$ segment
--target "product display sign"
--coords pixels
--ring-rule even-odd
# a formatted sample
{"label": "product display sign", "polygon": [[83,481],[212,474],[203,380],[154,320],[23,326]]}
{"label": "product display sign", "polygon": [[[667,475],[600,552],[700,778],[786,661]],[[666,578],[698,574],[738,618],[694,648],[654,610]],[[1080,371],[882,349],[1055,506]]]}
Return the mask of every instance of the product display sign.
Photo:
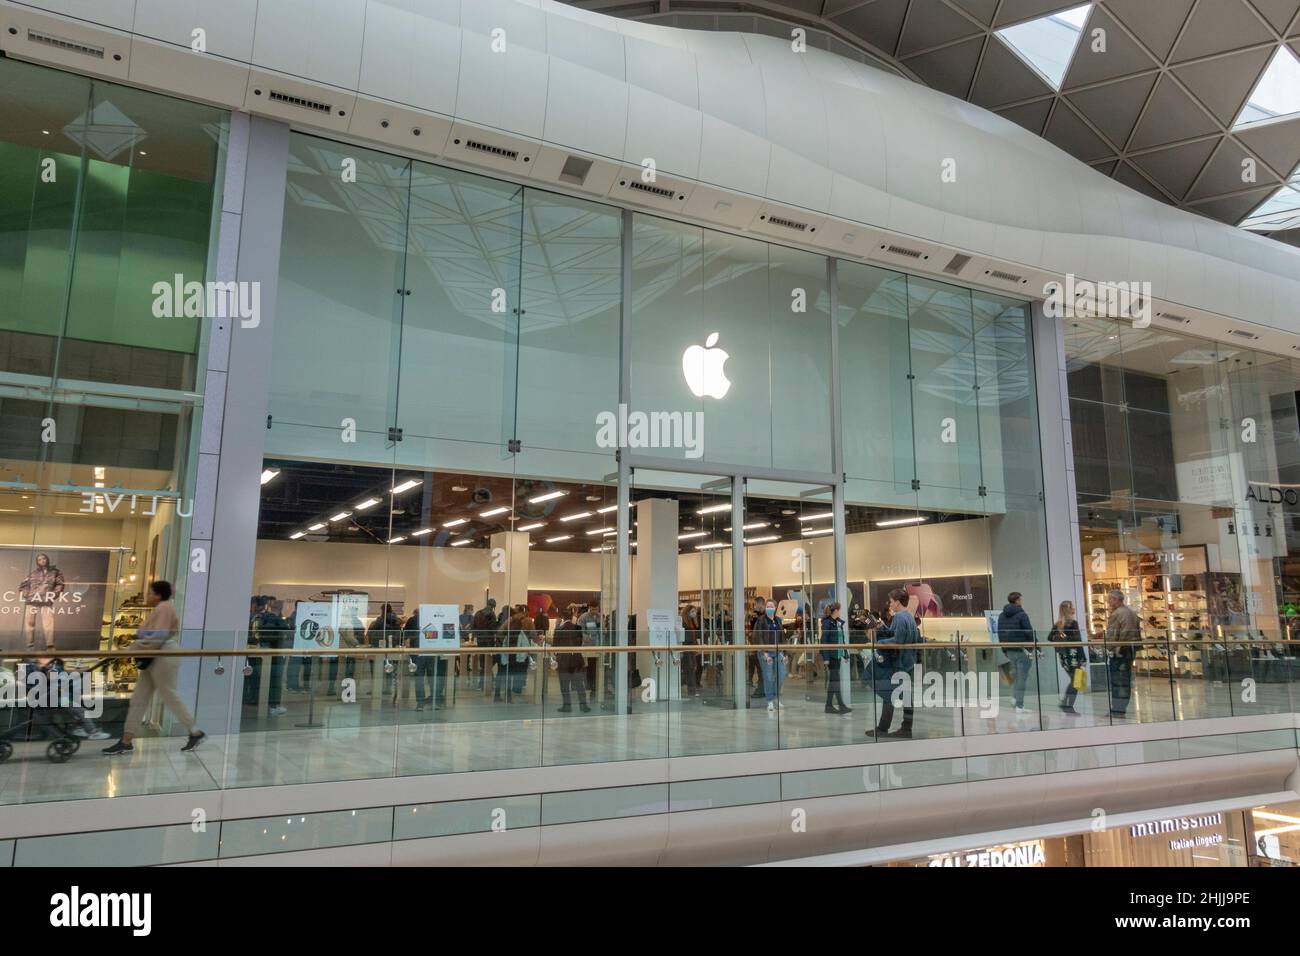
{"label": "product display sign", "polygon": [[647,623],[648,643],[652,645],[671,645],[679,643],[680,618],[674,610],[650,609],[647,612]]}
{"label": "product display sign", "polygon": [[460,646],[459,614],[460,610],[457,605],[434,604],[419,604],[419,647],[424,648],[456,648]]}
{"label": "product display sign", "polygon": [[338,648],[337,628],[334,623],[335,612],[333,603],[298,601],[295,607],[293,647],[294,651],[315,650],[333,650]]}
{"label": "product display sign", "polygon": [[907,592],[909,608],[918,620],[948,617],[978,617],[992,608],[990,579],[988,575],[940,577],[908,581],[871,581],[871,608],[881,610],[888,606],[888,595],[892,589],[901,588]]}
{"label": "product display sign", "polygon": [[64,548],[0,547],[0,650],[53,647],[62,650],[98,650],[106,596],[110,554],[106,550]]}

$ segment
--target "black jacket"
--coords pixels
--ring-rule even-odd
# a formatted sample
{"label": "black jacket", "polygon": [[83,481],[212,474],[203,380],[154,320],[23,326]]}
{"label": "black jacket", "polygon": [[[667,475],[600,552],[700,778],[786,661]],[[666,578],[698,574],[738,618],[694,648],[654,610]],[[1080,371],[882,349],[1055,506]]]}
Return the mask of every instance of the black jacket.
{"label": "black jacket", "polygon": [[[1008,602],[999,616],[997,627],[997,636],[999,643],[1009,643],[1030,642],[1034,641],[1034,631],[1028,615],[1020,605]],[[1027,652],[1032,648],[1023,647],[1019,648],[1008,648],[1004,651],[1009,655]]]}
{"label": "black jacket", "polygon": [[[843,620],[827,617],[822,618],[820,639],[819,643],[826,644],[845,644],[845,629]],[[822,659],[829,664],[843,659],[847,656],[844,650],[838,650],[822,649],[821,654]]]}
{"label": "black jacket", "polygon": [[[1085,649],[1081,646],[1060,647],[1057,651],[1058,659],[1063,669],[1068,673],[1085,665],[1086,661]],[[1071,619],[1064,622],[1063,626],[1054,626],[1047,639],[1052,642],[1078,642],[1082,639],[1077,620]]]}
{"label": "black jacket", "polygon": [[[583,629],[573,622],[567,620],[557,625],[554,634],[554,647],[582,647]],[[557,655],[557,666],[560,673],[575,673],[585,670],[585,661],[581,654],[566,653]]]}

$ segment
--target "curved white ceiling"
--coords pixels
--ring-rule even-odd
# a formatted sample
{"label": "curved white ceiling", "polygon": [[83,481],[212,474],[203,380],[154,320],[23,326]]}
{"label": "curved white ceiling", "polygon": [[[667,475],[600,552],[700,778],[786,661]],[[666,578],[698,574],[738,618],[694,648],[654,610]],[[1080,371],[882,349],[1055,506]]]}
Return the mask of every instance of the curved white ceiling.
{"label": "curved white ceiling", "polygon": [[[39,10],[84,22],[62,24],[70,39],[93,36],[128,49],[118,73],[110,56],[92,67],[53,50],[40,57],[0,29],[0,46],[20,55],[258,112],[268,112],[252,92],[269,74],[291,78],[329,94],[336,115],[295,120],[299,126],[357,133],[365,102],[388,103],[411,115],[467,124],[635,168],[652,158],[661,176],[788,208],[826,226],[818,240],[857,224],[1001,260],[1049,275],[1071,274],[1099,281],[1149,281],[1160,300],[1291,333],[1300,332],[1300,251],[1165,205],[1106,178],[1036,135],[979,107],[874,68],[814,49],[794,53],[789,42],[771,37],[681,30],[612,18],[544,0],[0,0],[0,15]],[[204,30],[207,54],[190,52],[196,27]],[[177,67],[159,68],[163,51]],[[193,75],[211,72],[197,91]],[[343,120],[342,102],[356,105]]]}

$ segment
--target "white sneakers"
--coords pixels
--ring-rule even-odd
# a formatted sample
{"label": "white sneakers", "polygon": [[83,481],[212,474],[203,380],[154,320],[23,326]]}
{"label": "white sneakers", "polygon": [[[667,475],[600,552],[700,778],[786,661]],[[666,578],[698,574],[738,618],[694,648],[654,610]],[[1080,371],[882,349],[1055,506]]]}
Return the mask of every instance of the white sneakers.
{"label": "white sneakers", "polygon": [[276,717],[285,715],[288,712],[286,707],[281,706],[276,706],[274,707],[270,707],[268,712],[270,716]]}
{"label": "white sneakers", "polygon": [[769,701],[767,704],[767,712],[769,717],[775,717],[775,707],[773,702]]}

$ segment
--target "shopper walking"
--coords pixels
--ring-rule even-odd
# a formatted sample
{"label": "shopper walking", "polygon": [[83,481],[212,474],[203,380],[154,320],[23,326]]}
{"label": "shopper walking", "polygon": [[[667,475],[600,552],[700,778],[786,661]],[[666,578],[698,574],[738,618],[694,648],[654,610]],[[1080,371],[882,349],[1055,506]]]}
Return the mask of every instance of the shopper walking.
{"label": "shopper walking", "polygon": [[781,688],[786,672],[785,656],[781,649],[782,625],[775,615],[777,606],[769,599],[764,606],[764,613],[754,624],[752,632],[752,643],[761,647],[757,652],[762,676],[764,695],[766,699],[768,716],[774,717],[777,709],[784,709],[784,703],[779,700]]}
{"label": "shopper walking", "polygon": [[848,716],[852,711],[844,703],[841,691],[841,669],[848,655],[842,647],[846,642],[844,623],[841,616],[841,605],[837,602],[831,602],[826,608],[821,624],[820,644],[837,646],[832,649],[823,649],[820,654],[826,666],[826,693],[825,713]]}
{"label": "shopper walking", "polygon": [[1107,601],[1109,611],[1105,631],[1105,639],[1107,643],[1110,708],[1110,715],[1117,717],[1125,717],[1132,694],[1132,673],[1137,644],[1141,637],[1139,617],[1126,603],[1122,590],[1114,589],[1108,592]]}
{"label": "shopper walking", "polygon": [[[104,749],[104,753],[113,756],[134,753],[133,734],[129,729],[140,726],[154,691],[158,693],[164,704],[187,732],[188,736],[182,752],[192,752],[207,735],[195,725],[194,718],[177,691],[176,683],[181,659],[170,656],[137,659],[138,675],[129,706],[121,739],[116,744]],[[177,648],[176,637],[180,622],[172,600],[172,584],[160,580],[150,583],[144,600],[151,611],[137,632],[136,638],[126,649],[141,651],[170,650]]]}
{"label": "shopper walking", "polygon": [[[1034,632],[1029,618],[1021,604],[1021,592],[1011,592],[999,617],[996,630],[997,641],[1001,644],[1033,644]],[[1010,646],[1002,648],[1014,670],[1013,694],[1015,711],[1018,716],[1027,713],[1024,703],[1028,675],[1033,662],[1034,647]]]}
{"label": "shopper walking", "polygon": [[[893,589],[889,595],[889,608],[891,615],[889,623],[876,626],[875,644],[896,645],[876,652],[873,662],[873,686],[882,703],[877,728],[866,730],[866,737],[878,737],[912,738],[914,716],[912,679],[916,653],[911,646],[921,643],[921,636],[913,616],[907,605],[908,595],[903,589]],[[890,733],[895,707],[894,694],[899,691],[903,712],[903,720],[898,731]],[[893,679],[900,674],[905,675],[903,680]]]}
{"label": "shopper walking", "polygon": [[1074,705],[1082,678],[1078,676],[1086,668],[1086,652],[1080,643],[1081,637],[1073,603],[1067,600],[1060,602],[1057,616],[1048,640],[1054,643],[1064,643],[1068,645],[1057,649],[1058,660],[1067,677],[1064,697],[1058,705],[1063,712],[1073,715],[1077,715]]}

